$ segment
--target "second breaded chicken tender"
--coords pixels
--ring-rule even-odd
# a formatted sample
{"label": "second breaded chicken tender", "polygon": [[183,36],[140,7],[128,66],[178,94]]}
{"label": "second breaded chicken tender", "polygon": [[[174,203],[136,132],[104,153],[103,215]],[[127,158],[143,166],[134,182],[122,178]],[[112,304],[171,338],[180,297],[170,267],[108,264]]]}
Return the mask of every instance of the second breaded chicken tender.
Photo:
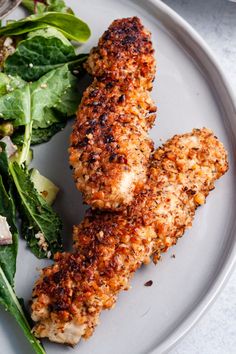
{"label": "second breaded chicken tender", "polygon": [[99,41],[98,47],[94,48],[91,52],[86,65],[87,70],[95,77],[93,82],[84,93],[82,101],[78,111],[76,120],[71,137],[70,158],[70,163],[74,169],[74,177],[78,188],[83,194],[85,202],[95,208],[113,210],[121,208],[130,204],[134,196],[143,186],[146,180],[146,175],[149,158],[154,146],[148,135],[148,131],[154,122],[156,109],[149,92],[152,88],[155,72],[155,66],[154,51],[152,46],[150,33],[145,29],[137,17],[115,20]]}
{"label": "second breaded chicken tender", "polygon": [[100,314],[103,309],[110,309],[115,304],[119,291],[128,289],[130,279],[135,271],[144,263],[149,263],[151,255],[157,261],[162,253],[175,243],[192,224],[196,208],[205,202],[205,198],[214,187],[214,182],[226,172],[228,167],[226,151],[223,146],[210,130],[202,129],[183,135],[175,136],[154,153],[148,172],[148,177],[146,185],[126,211],[113,213],[94,211],[90,210],[88,214],[80,225],[74,228],[74,254],[65,253],[56,255],[54,266],[43,269],[33,291],[32,318],[36,323],[33,330],[36,336],[41,338],[46,337],[53,341],[61,343],[76,344],[81,337],[88,338],[93,332],[95,327],[98,323]]}

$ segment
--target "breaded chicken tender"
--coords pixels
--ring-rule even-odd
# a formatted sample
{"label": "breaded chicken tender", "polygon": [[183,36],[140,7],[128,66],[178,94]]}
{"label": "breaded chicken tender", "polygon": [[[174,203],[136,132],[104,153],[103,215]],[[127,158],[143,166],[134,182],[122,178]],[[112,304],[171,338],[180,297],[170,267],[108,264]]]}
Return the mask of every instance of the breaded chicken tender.
{"label": "breaded chicken tender", "polygon": [[86,64],[86,68],[90,74],[94,76],[94,80],[84,93],[83,98],[77,113],[77,117],[71,137],[70,158],[70,163],[74,170],[74,177],[78,188],[83,194],[84,202],[95,208],[110,210],[120,209],[131,203],[134,196],[142,188],[146,181],[147,168],[150,155],[153,150],[153,143],[147,133],[154,123],[156,108],[150,96],[150,92],[155,74],[155,62],[150,33],[145,29],[137,17],[115,20],[99,40],[98,47],[92,49]]}
{"label": "breaded chicken tender", "polygon": [[153,154],[148,171],[147,183],[144,188],[125,211],[113,213],[90,210],[82,223],[74,228],[74,253],[58,253],[55,258],[55,264],[42,270],[40,277],[33,289],[32,318],[36,323],[33,330],[37,337],[42,338],[47,337],[52,341],[74,345],[78,343],[81,337],[86,338],[92,335],[102,310],[112,308],[116,301],[118,293],[129,288],[129,281],[136,270],[143,264],[149,263],[151,255],[156,263],[161,254],[177,242],[187,228],[191,227],[196,208],[205,203],[205,199],[214,186],[214,182],[228,170],[227,154],[221,142],[214,136],[212,132],[204,128],[200,130],[196,129],[192,133],[176,136],[168,141]]}

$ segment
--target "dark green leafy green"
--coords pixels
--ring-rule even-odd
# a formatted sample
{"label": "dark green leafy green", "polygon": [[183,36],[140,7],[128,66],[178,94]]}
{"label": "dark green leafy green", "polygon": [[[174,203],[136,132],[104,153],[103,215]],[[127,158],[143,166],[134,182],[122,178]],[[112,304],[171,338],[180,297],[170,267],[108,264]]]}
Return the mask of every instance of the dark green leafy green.
{"label": "dark green leafy green", "polygon": [[[43,76],[37,81],[30,83],[19,81],[20,89],[12,86],[9,93],[0,96],[0,112],[1,118],[10,121],[14,128],[20,126],[25,126],[24,138],[23,139],[22,150],[17,161],[20,165],[27,161],[32,137],[32,130],[49,128],[52,125],[63,122],[70,116],[74,114],[80,101],[81,97],[77,92],[77,78],[71,73],[67,64],[62,66],[49,72]],[[6,74],[0,75],[0,82],[2,81],[3,92],[6,85]]]}
{"label": "dark green leafy green", "polygon": [[0,174],[4,180],[4,182],[7,182],[9,179],[9,175],[8,160],[7,155],[5,151],[6,144],[2,142],[0,142]]}
{"label": "dark green leafy green", "polygon": [[47,142],[48,141],[57,133],[61,131],[65,126],[66,125],[66,121],[65,120],[60,122],[52,124],[52,125],[46,128],[43,128],[33,129],[32,134],[31,145],[36,145]]}
{"label": "dark green leafy green", "polygon": [[26,85],[26,82],[17,76],[6,75],[5,73],[0,73],[0,117],[6,120],[10,119],[14,120],[14,126],[23,125],[28,124],[30,119],[29,110],[30,103],[29,102],[30,96],[29,85]]}
{"label": "dark green leafy green", "polygon": [[[30,177],[29,173],[26,168],[19,166],[17,162],[14,162],[9,165],[10,172],[14,182],[21,208],[19,208],[20,216],[22,220],[22,233],[28,244],[32,252],[39,258],[51,257],[56,252],[62,250],[62,244],[60,234],[62,225],[60,220],[56,213],[53,211],[52,207],[48,205],[35,189]],[[44,237],[45,242],[41,246],[38,242]]]}
{"label": "dark green leafy green", "polygon": [[0,303],[5,309],[7,311],[15,318],[18,324],[21,328],[34,350],[36,354],[46,354],[46,353],[38,340],[34,336],[31,331],[30,325],[29,325],[25,315],[13,289],[6,276],[1,266],[0,267]]}
{"label": "dark green leafy green", "polygon": [[[0,264],[0,303],[5,309],[7,311],[15,318],[18,324],[21,328],[34,350],[36,354],[46,354],[43,348],[38,340],[34,336],[31,331],[31,329],[18,299],[17,298],[15,293],[13,289],[13,286],[8,278],[7,274],[4,272],[4,268]],[[8,267],[10,268],[9,264],[14,263],[15,261],[15,253],[8,251],[9,260],[8,261]],[[0,183],[0,189],[3,187]],[[0,259],[3,257],[0,255]],[[3,247],[8,247],[6,246],[0,246]],[[11,276],[14,277],[14,275]]]}
{"label": "dark green leafy green", "polygon": [[0,216],[6,217],[8,224],[9,224],[13,239],[13,244],[10,245],[0,246],[0,266],[6,277],[9,283],[13,286],[16,267],[16,260],[18,244],[18,235],[16,226],[15,221],[15,207],[12,199],[6,190],[3,181],[2,174],[1,176],[3,170],[5,177],[8,173],[8,167],[7,169],[8,164],[6,154],[3,149],[0,154],[0,159],[1,163],[0,168],[1,172],[0,177]]}
{"label": "dark green leafy green", "polygon": [[15,270],[16,270],[16,261],[18,242],[17,230],[14,222],[15,218],[14,211],[14,206],[11,198],[7,193],[3,184],[2,178],[0,175],[0,215],[6,217],[13,237],[13,244],[9,245],[0,245],[0,265],[8,280],[12,287],[13,286]]}
{"label": "dark green leafy green", "polygon": [[[80,100],[80,97],[76,97],[74,92],[77,84],[77,80],[75,76],[71,74],[67,64],[49,72],[37,81],[31,84],[31,117],[34,123],[33,128],[45,128],[60,120],[60,116],[57,115],[55,109],[68,116],[74,114]],[[66,105],[66,100],[71,99],[70,106]],[[65,105],[60,102],[65,101]]]}
{"label": "dark green leafy green", "polygon": [[[15,211],[15,206],[12,199],[10,195],[6,190],[3,180],[8,183],[9,179],[8,161],[7,156],[5,150],[5,144],[1,142],[0,145],[1,150],[0,153],[0,215],[6,218],[8,223],[10,227],[10,232],[12,233],[13,243],[10,245],[0,245],[0,266],[6,277],[12,287],[14,283],[14,277],[16,269],[16,260],[18,245],[18,233],[15,222],[16,218]],[[7,189],[9,190],[10,186],[8,184]]]}
{"label": "dark green leafy green", "polygon": [[[64,121],[52,124],[52,125],[46,128],[44,128],[32,129],[31,144],[32,146],[47,142],[57,133],[61,131],[65,126],[66,124],[66,120],[64,120]],[[23,145],[24,139],[24,129],[23,131],[21,127],[20,129],[16,131],[12,137],[12,139],[13,143],[19,146]]]}
{"label": "dark green leafy green", "polygon": [[23,125],[27,125],[30,121],[30,97],[31,99],[30,91],[30,87],[27,83],[26,85],[20,88],[21,89],[16,89],[12,88],[11,92],[1,96],[0,99],[0,115],[2,119],[10,120],[14,120],[14,126]]}
{"label": "dark green leafy green", "polygon": [[65,0],[46,0],[42,2],[37,2],[35,7],[35,0],[23,0],[22,3],[22,4],[26,9],[32,13],[42,13],[51,11],[55,11],[65,13],[69,13],[73,14],[73,13],[72,9],[67,7],[64,1]]}
{"label": "dark green leafy green", "polygon": [[0,246],[0,304],[13,316],[14,316],[17,322],[24,332],[25,335],[31,344],[36,354],[45,354],[45,352],[39,341],[35,338],[31,332],[31,329],[29,325],[20,303],[14,291],[14,278],[16,267],[16,261],[18,245],[18,234],[15,221],[16,220],[15,213],[15,208],[10,188],[8,193],[3,182],[2,174],[7,175],[8,173],[8,166],[7,157],[5,151],[5,144],[1,143],[2,150],[0,154],[0,162],[1,160],[0,169],[0,215],[6,218],[10,228],[13,238],[13,243],[10,245]]}
{"label": "dark green leafy green", "polygon": [[7,75],[4,73],[0,72],[0,96],[7,94],[18,88],[21,88],[25,86],[25,81],[20,78],[21,77],[14,75],[16,76]]}
{"label": "dark green leafy green", "polygon": [[20,41],[14,54],[8,57],[4,65],[4,69],[5,73],[18,76],[27,81],[35,81],[48,72],[62,65],[77,59],[74,47],[59,31],[52,27],[43,30],[39,30],[31,33],[26,40]]}
{"label": "dark green leafy green", "polygon": [[[11,285],[13,280],[8,274],[8,270],[14,276],[15,265],[13,261],[10,266],[6,263],[11,259],[9,252],[16,257],[17,247],[17,229],[14,222],[15,218],[15,208],[13,202],[15,196],[17,199],[18,211],[22,220],[22,234],[33,252],[38,258],[48,257],[48,251],[52,256],[56,251],[61,250],[61,239],[60,235],[61,227],[61,222],[58,216],[39,194],[35,188],[30,178],[30,172],[23,166],[19,166],[18,162],[12,162],[8,163],[8,159],[5,150],[5,144],[0,142],[1,151],[0,154],[0,215],[5,216],[7,220],[14,238],[14,246],[0,246],[0,263]],[[43,235],[47,244],[44,249],[39,244],[39,240],[35,237],[39,232]],[[4,185],[6,186],[10,192],[6,192]],[[4,253],[7,256],[3,257]]]}
{"label": "dark green leafy green", "polygon": [[[77,88],[77,78],[71,74],[67,64],[60,67],[49,72],[43,76],[37,81],[30,83],[19,81],[20,88],[16,88],[12,86],[10,92],[0,95],[0,116],[2,119],[11,120],[14,126],[26,125],[33,121],[33,128],[46,128],[62,120],[62,115],[59,113],[63,113],[64,117],[70,116],[74,114],[82,96],[76,94]],[[0,88],[3,81],[5,86],[7,74],[0,74]]]}
{"label": "dark green leafy green", "polygon": [[47,12],[42,14],[32,15],[24,19],[11,23],[6,26],[0,28],[0,35],[9,36],[16,36],[28,33],[37,30],[46,28],[49,26],[55,27],[57,29],[67,38],[79,42],[86,42],[89,38],[91,33],[89,28],[87,24],[80,19],[71,14],[66,13],[54,12]]}
{"label": "dark green leafy green", "polygon": [[30,325],[28,323],[19,301],[17,298],[15,293],[4,273],[3,269],[0,266],[0,302],[4,307],[16,320],[19,325],[23,331],[26,337],[30,343],[36,354],[46,354],[46,353],[38,340],[34,336],[31,331]]}
{"label": "dark green leafy green", "polygon": [[6,53],[2,51],[1,67],[5,72],[0,74],[0,115],[1,135],[12,135],[13,140],[20,148],[15,157],[15,162],[9,162],[5,152],[5,144],[0,142],[0,215],[6,217],[13,237],[13,245],[0,246],[0,302],[15,318],[36,353],[46,354],[40,343],[33,335],[24,312],[24,306],[21,299],[17,299],[14,289],[14,276],[15,272],[18,240],[18,232],[15,222],[15,202],[21,219],[21,231],[29,247],[36,256],[40,258],[50,257],[56,252],[62,249],[60,232],[62,224],[59,218],[36,190],[26,166],[30,155],[30,145],[38,144],[49,140],[55,133],[63,128],[68,117],[74,114],[80,101],[81,97],[78,93],[78,80],[71,72],[81,70],[81,63],[86,59],[88,55],[76,55],[75,50],[69,40],[84,42],[90,37],[90,30],[87,24],[74,16],[72,10],[68,8],[63,0],[44,0],[39,2],[30,0],[23,0],[23,5],[31,12],[35,11],[38,15],[33,15],[20,21],[9,21],[5,27],[0,28],[0,36],[13,36],[13,45]]}

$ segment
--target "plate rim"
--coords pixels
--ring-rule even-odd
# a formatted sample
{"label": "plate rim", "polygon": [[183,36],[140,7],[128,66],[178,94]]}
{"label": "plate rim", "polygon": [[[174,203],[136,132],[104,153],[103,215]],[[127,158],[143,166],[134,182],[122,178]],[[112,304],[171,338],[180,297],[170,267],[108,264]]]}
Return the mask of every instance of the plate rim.
{"label": "plate rim", "polygon": [[9,15],[12,12],[19,6],[22,1],[23,0],[10,0],[10,3],[9,4],[5,10],[6,11],[1,14],[0,15],[0,19],[2,19]]}
{"label": "plate rim", "polygon": [[[173,24],[178,32],[178,39],[165,23],[164,26],[173,36],[177,42],[183,46],[181,42],[181,37],[189,40],[191,45],[196,47],[194,51],[199,50],[200,54],[205,57],[206,63],[203,63],[203,59],[197,64],[208,72],[209,68],[207,66],[211,65],[211,71],[214,72],[215,80],[212,73],[210,77],[210,85],[209,89],[213,92],[214,96],[219,98],[219,107],[221,106],[225,108],[225,103],[219,93],[220,89],[228,101],[227,106],[230,107],[231,115],[226,111],[225,114],[227,120],[230,126],[233,119],[231,116],[236,116],[236,99],[232,87],[209,46],[201,36],[191,25],[169,6],[160,0],[141,0],[145,7],[152,5],[162,15],[164,19]],[[214,302],[226,284],[234,270],[236,265],[236,233],[234,229],[233,234],[232,247],[228,255],[226,255],[225,259],[216,278],[207,291],[200,299],[198,303],[194,308],[184,319],[182,323],[175,328],[173,332],[169,335],[159,344],[152,348],[149,352],[149,354],[167,353],[172,348],[193,328]],[[221,88],[216,88],[216,79],[220,84]],[[195,59],[193,55],[191,55],[195,63],[197,55],[195,52]],[[233,132],[234,140],[236,140],[236,132]]]}

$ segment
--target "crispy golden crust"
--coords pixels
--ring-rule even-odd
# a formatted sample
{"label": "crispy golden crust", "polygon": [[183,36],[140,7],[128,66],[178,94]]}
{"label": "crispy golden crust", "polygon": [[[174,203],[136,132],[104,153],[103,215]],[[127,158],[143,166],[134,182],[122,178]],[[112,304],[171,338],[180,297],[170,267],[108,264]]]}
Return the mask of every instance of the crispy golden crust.
{"label": "crispy golden crust", "polygon": [[131,276],[143,263],[148,263],[153,254],[155,263],[159,259],[160,254],[176,243],[178,238],[182,236],[185,230],[191,226],[196,208],[205,202],[205,198],[214,187],[214,182],[228,170],[227,155],[223,146],[210,130],[195,130],[189,134],[175,136],[154,153],[148,171],[148,179],[144,188],[129,207],[124,212],[108,213],[90,210],[82,223],[74,228],[74,254],[63,253],[56,256],[54,265],[42,270],[41,277],[36,283],[33,293],[32,318],[37,322],[34,328],[34,332],[37,337],[48,337],[52,340],[72,344],[77,343],[81,337],[88,338],[92,333],[99,320],[101,310],[111,308],[115,303],[119,291],[128,289]]}
{"label": "crispy golden crust", "polygon": [[150,33],[145,30],[137,17],[114,21],[99,41],[98,47],[92,50],[86,65],[87,70],[95,77],[93,82],[84,93],[82,101],[77,113],[77,117],[71,137],[70,162],[74,169],[74,176],[78,189],[83,192],[85,202],[95,208],[114,210],[129,204],[132,200],[135,193],[139,191],[146,181],[146,173],[150,154],[153,149],[153,144],[148,135],[148,131],[154,123],[156,108],[149,94],[155,74],[155,65],[154,52],[150,38]]}
{"label": "crispy golden crust", "polygon": [[143,86],[147,89],[152,89],[152,85],[155,75],[155,67],[154,50],[152,45],[150,32],[143,27],[139,18],[135,17],[122,19],[115,20],[103,35],[99,41],[98,46],[92,49],[91,53],[87,62],[86,68],[91,75],[101,78],[109,78],[115,81],[124,82],[128,80],[134,81],[134,85],[138,87]]}

